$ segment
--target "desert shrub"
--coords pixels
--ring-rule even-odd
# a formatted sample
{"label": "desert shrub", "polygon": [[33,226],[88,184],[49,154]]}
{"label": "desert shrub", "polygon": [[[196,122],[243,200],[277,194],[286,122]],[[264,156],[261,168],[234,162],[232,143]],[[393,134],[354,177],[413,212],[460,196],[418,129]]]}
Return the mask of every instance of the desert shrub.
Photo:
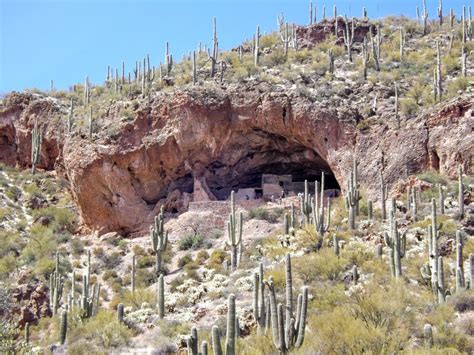
{"label": "desert shrub", "polygon": [[270,48],[274,46],[278,43],[279,43],[279,38],[278,33],[274,32],[276,33],[272,33],[265,35],[261,36],[259,42],[261,48]]}
{"label": "desert shrub", "polygon": [[413,98],[404,98],[400,100],[401,110],[402,113],[407,116],[414,116],[418,111],[420,107]]}
{"label": "desert shrub", "polygon": [[193,260],[192,255],[190,254],[186,254],[178,260],[178,267],[182,268],[187,264],[192,262]]}
{"label": "desert shrub", "polygon": [[22,195],[22,193],[21,189],[16,186],[12,185],[13,186],[9,186],[6,191],[5,194],[8,198],[16,202],[19,200]]}
{"label": "desert shrub", "polygon": [[24,340],[21,336],[19,327],[14,324],[10,323],[8,320],[0,319],[0,353],[5,354],[16,354],[31,353],[31,348]]}
{"label": "desert shrub", "polygon": [[155,257],[153,256],[140,256],[142,257],[137,257],[136,260],[138,268],[146,268],[151,267],[155,265]]}
{"label": "desert shrub", "polygon": [[218,249],[214,249],[216,250],[213,250],[208,260],[208,267],[217,270],[221,268],[223,263],[226,258],[229,258],[229,255],[224,250]]}
{"label": "desert shrub", "polygon": [[61,208],[53,206],[50,206],[45,208],[39,209],[34,211],[33,216],[36,219],[43,218],[48,220],[51,227],[55,233],[66,231],[73,232],[74,230],[74,225],[75,217],[72,212],[65,208]]}
{"label": "desert shrub", "polygon": [[[458,95],[459,92],[465,92],[469,86],[470,80],[470,78],[460,77],[459,77],[448,83],[448,96],[451,97]],[[472,82],[472,78],[471,76],[471,80]]]}
{"label": "desert shrub", "polygon": [[419,179],[427,182],[433,184],[441,184],[446,185],[448,181],[445,176],[442,175],[438,172],[434,170],[428,170],[418,175]]}
{"label": "desert shrub", "polygon": [[84,253],[85,249],[84,244],[80,238],[73,238],[70,243],[71,251],[74,256],[78,256]]}
{"label": "desert shrub", "polygon": [[285,210],[281,208],[269,209],[258,207],[259,208],[251,209],[248,213],[248,219],[266,220],[267,222],[271,223],[275,223],[279,220],[277,219],[282,216]]}
{"label": "desert shrub", "polygon": [[202,264],[209,258],[209,253],[205,250],[200,250],[197,255],[197,261]]}
{"label": "desert shrub", "polygon": [[262,64],[269,67],[274,67],[282,64],[286,62],[287,57],[285,55],[283,50],[279,48],[272,51],[270,54],[263,56],[262,60]]}
{"label": "desert shrub", "polygon": [[474,311],[474,295],[471,294],[467,292],[463,292],[461,293],[457,293],[449,299],[449,303],[453,305],[454,309],[458,312],[461,312]]}
{"label": "desert shrub", "polygon": [[106,350],[127,346],[129,341],[133,335],[133,331],[118,321],[115,313],[113,312],[102,310],[95,316],[89,319],[83,323],[79,323],[69,331],[67,337],[68,353],[75,354],[96,353],[109,352]]}
{"label": "desert shrub", "polygon": [[198,248],[203,244],[204,238],[200,235],[188,235],[179,240],[178,246],[179,250],[187,250],[192,249],[194,250]]}
{"label": "desert shrub", "polygon": [[133,254],[139,256],[145,256],[146,254],[146,252],[140,245],[136,244],[132,247]]}
{"label": "desert shrub", "polygon": [[35,224],[30,227],[29,232],[29,241],[21,253],[24,260],[28,263],[38,260],[46,256],[51,257],[53,256],[53,252],[57,249],[57,245],[54,239],[53,235],[52,230],[46,227],[39,224]]}
{"label": "desert shrub", "polygon": [[336,256],[331,248],[325,248],[316,253],[310,254],[300,258],[295,258],[292,260],[293,272],[294,275],[298,275],[305,282],[309,282],[315,280],[319,280],[324,281],[328,280],[332,281],[336,281],[341,279],[343,273],[348,265],[348,262],[346,258]]}
{"label": "desert shrub", "polygon": [[10,254],[11,255],[3,255],[0,259],[0,280],[4,280],[4,279],[8,278],[11,273],[16,270],[17,266],[17,259],[14,255]]}
{"label": "desert shrub", "polygon": [[120,265],[122,257],[121,256],[119,252],[113,252],[111,253],[106,255],[104,259],[106,269],[112,269]]}
{"label": "desert shrub", "polygon": [[130,306],[134,309],[140,309],[143,303],[146,303],[150,305],[156,305],[156,293],[151,290],[143,288],[136,288],[134,292],[130,290],[126,290],[121,297],[121,302],[126,306]]}

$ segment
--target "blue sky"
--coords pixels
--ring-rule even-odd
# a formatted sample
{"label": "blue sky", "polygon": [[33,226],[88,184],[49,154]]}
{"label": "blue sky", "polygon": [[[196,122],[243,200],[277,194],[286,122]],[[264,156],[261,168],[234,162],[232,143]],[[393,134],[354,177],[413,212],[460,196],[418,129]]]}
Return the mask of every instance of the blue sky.
{"label": "blue sky", "polygon": [[[179,58],[201,42],[210,44],[212,35],[212,18],[216,15],[220,48],[227,49],[235,46],[246,38],[251,38],[258,23],[262,33],[276,29],[276,17],[282,11],[288,21],[304,24],[308,21],[309,0],[173,0],[0,0],[0,94],[15,90],[30,88],[48,89],[52,79],[57,89],[66,89],[76,82],[83,82],[87,74],[94,83],[101,83],[105,78],[108,65],[120,67],[123,59],[126,63],[126,70],[131,70],[136,60],[142,58],[149,52],[152,65],[163,61],[165,42],[169,41],[173,58]],[[370,17],[380,17],[403,14],[414,18],[416,5],[421,6],[421,0],[359,0],[331,1],[313,0],[317,7],[320,19],[322,6],[326,5],[326,15],[332,14],[332,5],[337,4],[339,14],[360,16],[362,6],[366,6]],[[450,6],[459,14],[463,4],[469,5],[470,0],[444,0],[444,11],[448,13]],[[427,0],[430,17],[435,17],[438,0]]]}

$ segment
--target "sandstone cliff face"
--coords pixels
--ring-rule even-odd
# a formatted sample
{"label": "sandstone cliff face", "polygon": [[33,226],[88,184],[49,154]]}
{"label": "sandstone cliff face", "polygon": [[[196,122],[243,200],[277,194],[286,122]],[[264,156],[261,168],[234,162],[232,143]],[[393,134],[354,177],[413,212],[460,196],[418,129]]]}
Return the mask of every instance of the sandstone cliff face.
{"label": "sandstone cliff face", "polygon": [[[316,176],[322,171],[333,174],[339,185],[344,189],[354,153],[359,161],[359,178],[368,195],[374,197],[378,195],[379,173],[381,169],[389,186],[410,174],[432,167],[443,173],[454,175],[458,163],[463,165],[466,172],[471,173],[474,142],[472,108],[473,100],[469,97],[461,97],[436,107],[414,119],[402,122],[401,130],[396,129],[394,123],[378,120],[362,133],[356,126],[360,115],[357,109],[310,101],[293,90],[286,90],[264,86],[231,85],[227,87],[208,86],[179,90],[169,93],[153,93],[152,97],[139,103],[131,122],[117,122],[114,107],[110,108],[109,124],[119,124],[118,133],[112,138],[106,136],[103,130],[99,130],[92,141],[76,134],[66,139],[57,139],[58,124],[48,122],[45,139],[46,148],[42,155],[43,168],[51,169],[63,163],[72,186],[72,191],[86,226],[101,233],[112,231],[131,233],[147,230],[160,205],[164,203],[169,212],[182,212],[192,197],[194,178],[204,178],[213,194],[220,199],[225,199],[233,188],[252,186],[262,173],[274,172]],[[18,163],[25,166],[29,164],[30,129],[33,116],[39,113],[31,108],[46,100],[30,100],[22,106],[12,105],[7,99],[0,115],[1,161],[11,164]],[[51,102],[52,110],[61,111]],[[46,121],[44,113],[40,119]]]}

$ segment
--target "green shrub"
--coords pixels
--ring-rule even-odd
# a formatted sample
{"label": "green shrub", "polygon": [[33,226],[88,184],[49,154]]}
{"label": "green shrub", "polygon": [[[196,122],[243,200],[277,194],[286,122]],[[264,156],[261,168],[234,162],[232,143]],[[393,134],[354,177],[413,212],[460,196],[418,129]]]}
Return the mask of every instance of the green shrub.
{"label": "green shrub", "polygon": [[200,235],[188,235],[179,240],[178,246],[179,250],[187,250],[192,249],[194,250],[200,247],[203,243],[204,238]]}
{"label": "green shrub", "polygon": [[129,341],[134,334],[128,327],[118,321],[116,314],[113,312],[101,310],[98,314],[82,323],[78,323],[69,330],[67,336],[68,354],[74,354],[97,353],[109,352],[111,349],[123,347],[128,345]]}
{"label": "green shrub", "polygon": [[178,260],[178,266],[179,268],[183,268],[186,264],[190,263],[194,260],[193,259],[191,254],[186,254]]}
{"label": "green shrub", "polygon": [[64,231],[73,232],[74,230],[74,226],[75,218],[74,214],[65,208],[61,208],[53,206],[50,206],[45,208],[39,209],[34,211],[33,216],[36,219],[42,218],[48,220],[51,227],[55,233],[64,232]]}
{"label": "green shrub", "polygon": [[208,267],[213,269],[215,270],[219,270],[222,266],[223,263],[226,258],[229,258],[229,255],[224,250],[218,249],[214,249],[216,250],[213,250],[208,260]]}
{"label": "green shrub", "polygon": [[271,223],[275,223],[279,220],[277,219],[282,216],[285,210],[281,208],[267,209],[259,207],[258,208],[252,209],[249,211],[248,215],[248,219],[266,220],[267,222]]}

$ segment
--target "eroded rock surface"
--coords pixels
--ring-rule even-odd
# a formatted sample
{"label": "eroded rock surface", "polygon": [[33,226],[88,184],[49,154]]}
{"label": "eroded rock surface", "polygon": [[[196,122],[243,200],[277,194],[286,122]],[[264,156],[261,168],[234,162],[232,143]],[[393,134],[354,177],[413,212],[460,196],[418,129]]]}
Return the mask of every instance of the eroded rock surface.
{"label": "eroded rock surface", "polygon": [[120,120],[120,106],[123,102],[113,103],[97,124],[118,126],[112,138],[104,129],[98,129],[91,142],[84,134],[62,135],[62,139],[56,138],[61,131],[61,124],[47,119],[47,110],[32,109],[49,105],[52,112],[68,112],[65,108],[49,100],[15,95],[15,104],[7,99],[0,117],[0,133],[2,145],[1,160],[9,164],[29,165],[30,130],[34,116],[45,123],[45,148],[40,166],[48,169],[64,164],[84,223],[101,234],[112,231],[132,233],[147,230],[161,203],[171,212],[183,212],[192,198],[195,178],[206,182],[207,187],[217,199],[226,199],[232,189],[253,186],[264,173],[290,173],[301,179],[317,177],[322,170],[335,178],[326,182],[344,189],[354,153],[359,161],[359,177],[370,196],[377,197],[380,169],[391,187],[401,178],[430,167],[453,176],[459,163],[470,173],[474,145],[472,107],[473,99],[467,96],[459,97],[432,109],[413,119],[403,121],[399,130],[393,122],[379,120],[363,131],[356,128],[361,116],[357,107],[343,105],[340,98],[321,102],[312,102],[291,88],[287,90],[264,83],[255,85],[231,85],[224,87],[215,85],[177,90],[171,93],[158,92],[134,105],[133,120]]}

